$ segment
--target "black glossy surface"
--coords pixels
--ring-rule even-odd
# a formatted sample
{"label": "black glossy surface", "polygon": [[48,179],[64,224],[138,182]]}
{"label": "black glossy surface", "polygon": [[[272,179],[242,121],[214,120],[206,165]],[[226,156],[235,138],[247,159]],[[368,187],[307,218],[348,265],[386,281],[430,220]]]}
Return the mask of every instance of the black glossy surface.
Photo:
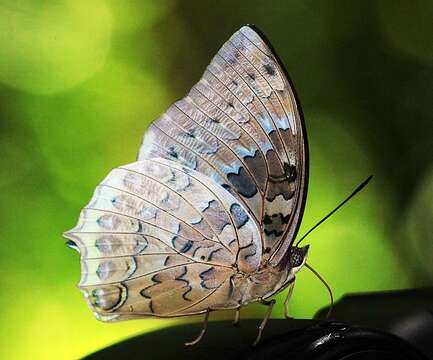
{"label": "black glossy surface", "polygon": [[[278,319],[270,320],[265,330],[261,343],[256,347],[251,347],[256,335],[260,320],[241,320],[240,326],[236,328],[228,321],[211,322],[204,338],[201,343],[191,348],[187,348],[182,344],[195,338],[201,329],[201,324],[185,325],[177,326],[138,336],[119,343],[88,356],[87,359],[172,359],[273,359],[359,360],[368,359],[433,359],[433,288],[358,294],[350,294],[342,298],[336,305],[332,316],[340,321],[300,320],[288,320]],[[328,310],[324,309],[315,316],[320,319]]]}
{"label": "black glossy surface", "polygon": [[[409,342],[430,359],[433,359],[433,287],[428,287],[424,288],[387,291],[374,293],[354,294],[346,294],[336,305],[333,312],[332,317],[351,324],[369,328],[373,328],[399,336]],[[323,318],[328,311],[328,307],[318,312],[315,318]]]}
{"label": "black glossy surface", "polygon": [[256,348],[251,346],[256,334],[259,320],[244,320],[237,329],[228,321],[219,321],[210,323],[208,331],[201,343],[193,347],[185,347],[183,343],[194,338],[200,330],[200,324],[177,326],[135,337],[88,356],[88,360],[107,359],[150,359],[154,360],[163,359],[259,359],[306,359],[329,360],[339,359],[350,360],[373,359],[425,359],[410,345],[397,337],[376,331],[354,327],[339,322],[324,322],[305,320],[290,320],[276,319],[270,321],[264,335],[263,340]]}

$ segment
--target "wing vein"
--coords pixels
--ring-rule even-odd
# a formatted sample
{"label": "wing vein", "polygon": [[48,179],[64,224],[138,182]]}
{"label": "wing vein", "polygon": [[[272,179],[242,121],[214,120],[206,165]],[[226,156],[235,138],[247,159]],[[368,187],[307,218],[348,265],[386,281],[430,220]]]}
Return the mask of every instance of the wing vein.
{"label": "wing vein", "polygon": [[[88,207],[83,208],[88,211],[90,210],[98,212],[106,212],[111,213],[117,215],[121,217],[125,217],[133,219],[138,221],[149,226],[165,231],[168,233],[172,234],[177,237],[187,240],[190,240],[183,236],[176,233],[160,226],[151,223],[133,216],[109,210],[103,209],[94,208]],[[222,245],[223,244],[218,241],[217,241],[204,237],[204,240],[212,242],[218,244]],[[117,232],[113,232],[114,235]],[[132,235],[135,232],[131,232]],[[170,247],[172,247],[170,245],[166,244]],[[84,232],[79,232],[82,233]],[[141,233],[136,233],[139,234]]]}
{"label": "wing vein", "polygon": [[[250,138],[252,142],[256,145],[258,150],[262,155],[263,159],[266,159],[261,147],[251,134],[250,134],[232,118],[232,116],[226,112],[223,108],[219,106],[211,99],[205,94],[197,87],[194,87],[194,90],[200,93],[204,97],[216,108],[223,112],[226,117],[239,127],[239,128],[246,136]],[[208,86],[208,89],[212,91],[222,99],[224,99],[222,95],[215,89],[210,89]],[[230,91],[224,83],[217,79],[221,84],[223,86],[236,97],[241,104],[241,102],[234,93]],[[197,107],[199,106],[196,102],[192,97],[188,96],[188,97]],[[269,169],[268,165],[265,160],[267,174],[269,174]],[[205,82],[202,82],[203,85],[206,85]],[[209,69],[207,70],[214,75]],[[245,109],[248,110],[242,103]]]}
{"label": "wing vein", "polygon": [[[227,210],[220,198],[217,194],[198,178],[193,175],[192,173],[188,173],[188,174],[183,170],[178,169],[181,171],[186,174],[190,176],[200,183],[213,194],[218,201],[231,223],[231,225],[235,230],[236,228],[233,219],[231,215]],[[238,245],[238,249],[240,246],[240,244],[237,231],[235,231],[236,238]],[[165,164],[158,162],[154,159],[149,159],[149,161],[155,162],[162,165],[167,166]],[[215,183],[215,185],[221,187],[219,188],[223,189],[219,184]]]}
{"label": "wing vein", "polygon": [[[268,114],[271,121],[275,128],[275,130],[283,148],[286,156],[287,162],[289,158],[286,147],[278,127],[273,117],[270,112],[268,107],[263,101],[261,97],[251,85],[246,82],[244,78],[224,57],[218,54],[217,55],[219,56],[236,72],[246,85],[256,96],[256,97],[260,102]],[[243,57],[251,64],[250,60],[247,58],[232,44],[230,40],[228,40],[228,44],[229,43],[237,50],[239,54]],[[247,71],[244,67],[241,62],[239,62],[239,66],[247,73]],[[271,106],[275,109],[275,108],[272,103],[273,102],[270,102],[270,106]],[[272,85],[271,88],[273,90]],[[280,154],[278,154],[279,156],[280,158]]]}
{"label": "wing vein", "polygon": [[195,306],[204,301],[211,296],[219,289],[225,284],[230,277],[228,277],[216,288],[214,289],[208,294],[202,298],[198,300],[194,303],[186,307],[179,310],[174,311],[167,314],[167,315],[174,314],[174,313],[184,311],[190,308]]}
{"label": "wing vein", "polygon": [[[278,91],[275,91],[274,87],[273,86],[268,80],[266,76],[264,76],[262,71],[258,69],[252,61],[235,46],[237,45],[234,44],[229,40],[233,47],[234,47],[239,50],[238,51],[250,64],[260,75],[266,82],[275,94],[281,107],[284,112],[288,122],[290,124],[289,120],[290,118],[286,108],[282,101]],[[245,35],[241,33],[241,35],[245,37],[249,42],[257,48],[257,46],[247,37]],[[268,56],[266,56],[266,57],[271,59],[277,66],[278,71],[281,73],[279,70],[279,64],[273,59]],[[286,87],[286,91],[287,89],[290,94],[290,86],[286,86],[288,85],[286,81],[285,80],[284,84]],[[253,56],[259,61],[261,60],[253,53],[251,53],[251,56]],[[296,104],[296,102],[292,101],[291,102],[292,104]],[[284,142],[281,138],[283,145],[285,145],[285,143]],[[274,105],[271,101],[271,104],[274,108]],[[294,99],[289,99],[292,100]]]}
{"label": "wing vein", "polygon": [[[256,179],[252,174],[250,170],[242,158],[235,153],[227,144],[223,139],[219,138],[206,128],[187,114],[180,108],[175,103],[174,106],[180,110],[184,115],[190,119],[204,130],[216,139],[220,141],[237,159],[241,162],[251,178],[254,182],[256,187],[261,194],[262,194],[259,186]],[[196,107],[198,111],[207,116],[199,107]]]}
{"label": "wing vein", "polygon": [[[174,191],[172,188],[167,185],[163,183],[158,181],[157,179],[153,177],[134,170],[122,167],[117,168],[119,169],[132,172],[137,174],[138,175],[152,179],[164,186],[172,191]],[[203,217],[203,218],[209,226],[214,232],[215,236],[216,235],[215,230],[202,214],[184,197],[179,193],[175,193],[181,197],[181,198],[185,200],[185,202],[189,204],[197,213],[198,214]],[[221,241],[217,242],[219,243],[224,247],[233,255],[235,254]],[[149,161],[156,162],[151,159],[146,159]],[[158,162],[157,163],[160,165],[167,166]],[[215,195],[210,189],[206,187],[209,191],[210,191]],[[220,205],[222,205],[221,203],[220,201]],[[186,175],[190,176],[189,174]]]}
{"label": "wing vein", "polygon": [[[197,229],[190,224],[169,212],[138,195],[130,192],[110,185],[105,184],[101,184],[97,186],[100,187],[105,187],[114,189],[125,193],[140,199],[167,214],[180,222],[181,222],[200,234],[206,239],[213,241],[215,240],[210,239],[205,235]],[[214,232],[213,232],[217,239],[219,240],[218,235]],[[216,241],[219,243],[223,245],[221,241]],[[200,217],[205,218],[200,214],[199,213]],[[123,168],[118,168],[123,170],[125,169]],[[229,250],[230,251],[231,250],[227,248],[227,250]]]}

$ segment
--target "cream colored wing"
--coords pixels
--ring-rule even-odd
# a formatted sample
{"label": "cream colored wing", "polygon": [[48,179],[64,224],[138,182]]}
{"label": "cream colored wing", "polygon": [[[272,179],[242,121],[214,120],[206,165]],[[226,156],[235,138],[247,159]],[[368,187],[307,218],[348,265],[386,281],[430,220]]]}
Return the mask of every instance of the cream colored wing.
{"label": "cream colored wing", "polygon": [[301,219],[306,196],[307,180],[307,148],[305,131],[300,109],[284,69],[274,52],[254,27],[245,26],[235,33],[222,47],[213,59],[200,80],[182,100],[176,102],[158,119],[151,125],[145,135],[138,159],[166,158],[202,173],[227,190],[243,204],[257,223],[263,233],[262,246],[264,263],[269,260],[271,265],[279,265],[295,237]]}
{"label": "cream colored wing", "polygon": [[81,254],[81,279],[79,286],[98,318],[105,320],[116,320],[148,315],[161,316],[176,316],[203,312],[210,308],[228,308],[234,306],[229,302],[231,287],[231,277],[238,272],[251,273],[259,268],[262,254],[261,250],[260,231],[241,203],[227,191],[202,174],[165,159],[154,158],[114,169],[97,188],[90,202],[82,211],[77,226],[65,234],[71,241],[70,245],[77,247]]}

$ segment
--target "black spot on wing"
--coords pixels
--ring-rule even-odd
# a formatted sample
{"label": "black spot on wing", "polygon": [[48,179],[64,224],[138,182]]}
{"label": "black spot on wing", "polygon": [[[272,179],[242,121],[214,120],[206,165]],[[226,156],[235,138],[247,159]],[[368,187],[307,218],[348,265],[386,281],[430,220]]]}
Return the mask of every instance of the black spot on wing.
{"label": "black spot on wing", "polygon": [[71,240],[69,240],[65,243],[66,245],[66,246],[78,252],[79,253],[80,253],[80,249],[79,248],[75,242]]}
{"label": "black spot on wing", "polygon": [[297,177],[297,171],[296,166],[286,163],[284,163],[284,169],[285,175],[288,181],[291,182],[295,181]]}
{"label": "black spot on wing", "polygon": [[[210,202],[209,200],[207,204],[201,211],[203,212],[210,208],[211,207],[211,203],[215,202],[215,200],[210,200]],[[200,219],[200,220],[201,221],[203,218]]]}
{"label": "black spot on wing", "polygon": [[192,289],[188,280],[184,279],[184,277],[187,273],[188,270],[186,266],[183,268],[183,272],[179,276],[175,277],[175,280],[185,283],[185,285],[186,291],[182,294],[182,298],[187,301],[191,301],[193,300],[186,297],[188,296],[186,296]]}
{"label": "black spot on wing", "polygon": [[[185,238],[174,236],[173,237],[171,241],[174,249],[178,251],[182,254],[189,252],[192,248],[196,245],[194,241],[190,240],[186,240]],[[165,266],[167,266],[168,262],[172,260],[172,256],[167,256],[166,262]],[[193,252],[192,256],[194,256],[196,252],[200,247],[199,246],[193,250]]]}
{"label": "black spot on wing", "polygon": [[257,252],[257,248],[254,243],[251,242],[251,243],[245,246],[240,248],[239,250],[242,251],[249,249],[250,249],[250,252],[244,255],[244,259],[246,259],[250,257],[255,256]]}
{"label": "black spot on wing", "polygon": [[198,250],[202,248],[201,246],[197,246],[195,250],[193,252],[192,257],[195,257]]}
{"label": "black spot on wing", "polygon": [[215,269],[214,267],[210,267],[210,268],[206,270],[199,274],[200,279],[202,280],[200,283],[201,287],[205,288],[206,289],[211,290],[219,286],[212,286],[212,279],[214,275]]}
{"label": "black spot on wing", "polygon": [[193,241],[189,240],[183,245],[183,246],[180,250],[181,253],[185,253],[189,250],[190,250],[193,245]]}
{"label": "black spot on wing", "polygon": [[233,218],[236,228],[238,229],[240,228],[247,223],[249,219],[247,213],[243,210],[239,204],[233,203],[230,208],[230,212]]}
{"label": "black spot on wing", "polygon": [[208,261],[212,261],[214,255],[218,252],[222,250],[222,248],[218,248],[220,249],[213,250],[210,254],[208,258]]}
{"label": "black spot on wing", "polygon": [[247,198],[253,197],[257,192],[257,188],[255,184],[249,175],[243,167],[240,167],[238,173],[228,173],[227,178],[239,194]]}
{"label": "black spot on wing", "polygon": [[233,239],[228,243],[229,247],[230,247],[238,241],[235,239]]}
{"label": "black spot on wing", "polygon": [[138,254],[147,249],[149,243],[146,237],[142,235],[140,239],[136,239],[136,244],[134,247],[134,252]]}
{"label": "black spot on wing", "polygon": [[266,224],[272,224],[277,218],[282,224],[286,224],[288,223],[290,218],[290,214],[289,214],[286,216],[285,216],[281,213],[277,213],[279,214],[274,214],[271,216],[270,217],[267,213],[265,216],[263,221],[265,225]]}
{"label": "black spot on wing", "polygon": [[[230,58],[227,58],[227,62],[232,65],[235,65],[236,64],[236,60],[232,57],[228,57]],[[225,68],[228,68],[228,66],[225,66]],[[235,55],[236,57],[236,54]]]}
{"label": "black spot on wing", "polygon": [[[144,297],[144,298],[151,299],[152,297],[150,293],[149,292],[152,288],[156,286],[162,282],[159,277],[160,274],[156,274],[152,276],[151,280],[154,284],[151,285],[145,288],[144,288],[140,291],[140,295]],[[152,312],[154,311],[152,310],[151,310]],[[151,306],[150,304],[149,306]]]}
{"label": "black spot on wing", "polygon": [[224,189],[229,190],[231,189],[231,186],[227,184],[223,184],[221,185]]}
{"label": "black spot on wing", "polygon": [[176,150],[175,150],[173,146],[169,147],[168,151],[168,155],[173,158],[178,159],[178,154]]}
{"label": "black spot on wing", "polygon": [[264,64],[263,66],[267,74],[271,76],[275,75],[275,68],[270,64]]}
{"label": "black spot on wing", "polygon": [[272,189],[269,192],[268,196],[266,196],[266,200],[270,202],[274,201],[275,199],[278,195],[282,195],[285,201],[286,200],[287,201],[293,198],[295,194],[295,191],[291,191],[287,189],[281,189],[275,188],[277,189]]}
{"label": "black spot on wing", "polygon": [[170,260],[170,256],[166,256],[164,263],[164,266],[168,266],[168,264]]}
{"label": "black spot on wing", "polygon": [[147,289],[146,287],[144,290],[143,288],[140,292],[140,295],[147,299],[151,299],[151,296],[146,293]]}
{"label": "black spot on wing", "polygon": [[187,301],[192,301],[192,299],[188,298],[187,299],[187,294],[192,291],[192,287],[191,286],[187,286],[187,290],[182,294],[182,298]]}
{"label": "black spot on wing", "polygon": [[280,213],[276,214],[272,214],[274,215],[270,216],[266,214],[263,219],[264,227],[264,231],[266,235],[274,235],[277,237],[282,235],[286,227],[286,224],[289,222],[290,218],[290,213],[286,216]]}
{"label": "black spot on wing", "polygon": [[194,138],[196,138],[195,131],[196,133],[196,128],[193,128],[188,131],[185,131],[185,137],[190,138],[196,139]]}
{"label": "black spot on wing", "polygon": [[177,236],[173,236],[173,237],[171,241],[174,248],[177,249],[176,245],[176,241],[177,243],[178,238]]}

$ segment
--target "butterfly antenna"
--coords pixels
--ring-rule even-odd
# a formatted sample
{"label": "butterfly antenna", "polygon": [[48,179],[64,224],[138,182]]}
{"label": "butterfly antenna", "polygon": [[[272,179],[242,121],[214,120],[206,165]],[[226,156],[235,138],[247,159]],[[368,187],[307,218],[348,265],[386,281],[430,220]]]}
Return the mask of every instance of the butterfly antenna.
{"label": "butterfly antenna", "polygon": [[326,319],[328,319],[332,313],[334,306],[334,300],[332,291],[330,287],[320,274],[315,270],[307,263],[305,263],[305,265],[320,281],[324,284],[328,291],[330,298],[330,307],[326,316]]}
{"label": "butterfly antenna", "polygon": [[305,238],[315,229],[325,221],[331,216],[338,210],[353,197],[365,187],[373,177],[371,174],[367,179],[362,182],[348,197],[344,200],[333,210],[316,224],[305,234],[296,242],[295,247],[296,245],[297,248],[301,241]]}

